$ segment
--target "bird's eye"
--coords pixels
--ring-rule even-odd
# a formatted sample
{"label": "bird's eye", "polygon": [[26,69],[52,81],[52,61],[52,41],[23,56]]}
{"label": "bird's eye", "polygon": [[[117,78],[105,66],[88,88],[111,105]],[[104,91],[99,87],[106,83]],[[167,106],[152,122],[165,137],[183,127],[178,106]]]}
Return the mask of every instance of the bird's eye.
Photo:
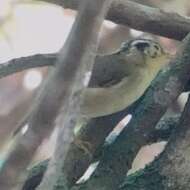
{"label": "bird's eye", "polygon": [[139,42],[135,44],[134,45],[138,50],[143,51],[148,47],[150,47],[150,44],[146,42]]}
{"label": "bird's eye", "polygon": [[137,49],[137,50],[141,52],[145,52],[146,49],[150,47],[150,42],[148,41],[146,41],[142,39],[137,39],[139,40],[132,40],[128,42],[122,43],[121,47],[121,51],[124,52],[128,53],[127,54],[131,52],[131,50]]}
{"label": "bird's eye", "polygon": [[132,50],[138,50],[138,51],[143,53],[143,54],[151,57],[154,58],[162,54],[162,49],[157,42],[154,41],[149,39],[135,39],[137,40],[133,40],[123,43],[122,44],[119,52],[125,52],[127,54],[131,53],[132,52],[134,51]]}
{"label": "bird's eye", "polygon": [[151,40],[141,39],[134,41],[133,42],[131,45],[131,47],[135,47],[138,50],[144,53],[144,54],[149,56],[153,58],[157,57],[157,56],[161,55],[162,51],[161,47],[155,42]]}

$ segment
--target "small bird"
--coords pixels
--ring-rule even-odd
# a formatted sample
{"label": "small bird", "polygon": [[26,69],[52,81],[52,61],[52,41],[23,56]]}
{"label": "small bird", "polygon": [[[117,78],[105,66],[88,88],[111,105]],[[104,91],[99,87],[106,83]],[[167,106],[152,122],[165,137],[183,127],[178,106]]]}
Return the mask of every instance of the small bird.
{"label": "small bird", "polygon": [[[110,54],[104,55],[98,55],[96,56],[94,65],[91,73],[91,77],[89,82],[88,87],[83,90],[83,97],[80,110],[81,115],[78,124],[79,126],[91,118],[99,117],[115,113],[124,109],[140,98],[151,82],[157,74],[160,69],[165,65],[166,65],[171,58],[171,56],[165,52],[159,43],[149,39],[133,39],[135,40],[130,40],[122,44],[120,48],[114,52]],[[27,122],[30,117],[30,113],[28,113],[18,125],[17,130],[13,133],[14,137]]]}
{"label": "small bird", "polygon": [[97,55],[89,83],[87,88],[84,89],[83,100],[81,106],[81,115],[85,117],[90,118],[98,117],[107,115],[123,110],[137,100],[145,91],[157,74],[160,69],[169,62],[172,56],[165,52],[159,43],[153,40],[149,39],[135,39],[126,42],[122,44],[120,48],[115,52],[111,54],[105,55]]}

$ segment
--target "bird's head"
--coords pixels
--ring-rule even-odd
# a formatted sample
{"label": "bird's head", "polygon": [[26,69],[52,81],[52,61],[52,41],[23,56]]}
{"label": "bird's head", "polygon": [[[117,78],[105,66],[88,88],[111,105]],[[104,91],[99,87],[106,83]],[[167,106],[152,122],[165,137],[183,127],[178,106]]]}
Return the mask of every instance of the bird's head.
{"label": "bird's head", "polygon": [[164,50],[161,45],[157,42],[153,40],[149,39],[145,39],[139,38],[140,39],[136,39],[132,40],[122,43],[121,47],[119,51],[126,59],[133,59],[133,62],[140,66],[147,66],[151,68],[159,67],[160,68],[164,65],[166,65],[171,58],[171,56],[167,53]]}

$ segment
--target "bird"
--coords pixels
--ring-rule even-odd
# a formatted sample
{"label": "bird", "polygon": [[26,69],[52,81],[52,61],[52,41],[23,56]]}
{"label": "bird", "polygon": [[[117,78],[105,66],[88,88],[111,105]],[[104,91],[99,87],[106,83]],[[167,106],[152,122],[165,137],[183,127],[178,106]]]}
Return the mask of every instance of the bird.
{"label": "bird", "polygon": [[[96,56],[94,64],[91,72],[91,76],[87,87],[83,90],[82,94],[82,98],[80,106],[80,115],[77,123],[78,123],[76,128],[79,128],[92,118],[95,118],[112,114],[122,110],[126,108],[136,101],[137,99],[141,97],[161,68],[167,64],[171,58],[170,54],[166,53],[160,44],[154,40],[150,39],[140,38],[129,40],[121,44],[121,46],[113,52],[108,54],[101,54]],[[13,136],[20,132],[22,128],[27,122],[31,115],[30,111],[18,124],[15,131],[13,132]]]}
{"label": "bird", "polygon": [[94,65],[91,73],[91,77],[87,88],[84,89],[83,94],[82,102],[80,108],[82,117],[90,118],[94,118],[112,114],[122,110],[134,103],[137,99],[141,97],[152,81],[158,73],[160,69],[167,65],[171,58],[171,56],[169,53],[165,52],[161,45],[157,42],[155,40],[142,38],[135,39],[129,40],[121,44],[120,48],[114,52],[106,55],[98,55],[96,56]]}

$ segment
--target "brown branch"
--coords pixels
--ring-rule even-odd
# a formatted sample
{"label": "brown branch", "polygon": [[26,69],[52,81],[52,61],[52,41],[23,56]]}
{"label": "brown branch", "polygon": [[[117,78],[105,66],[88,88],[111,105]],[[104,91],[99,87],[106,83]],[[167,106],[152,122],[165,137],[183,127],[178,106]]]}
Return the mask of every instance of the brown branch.
{"label": "brown branch", "polygon": [[26,57],[16,58],[4,63],[1,63],[0,66],[0,78],[2,78],[15,73],[18,72],[28,69],[38,67],[50,66],[55,64],[57,54],[36,54],[38,55],[34,55]]}
{"label": "brown branch", "polygon": [[[171,38],[178,40],[182,40],[190,31],[190,19],[186,17],[181,16],[176,13],[169,13],[164,11],[157,8],[150,7],[126,0],[115,0],[112,4],[107,16],[107,19],[112,21],[118,24],[123,24],[135,29],[147,32],[166,37]],[[79,1],[77,0],[42,0],[45,2],[56,4],[62,6],[65,8],[77,9]],[[38,1],[40,0],[35,0]]]}
{"label": "brown branch", "polygon": [[175,58],[171,62],[169,66],[159,73],[155,80],[152,83],[149,89],[148,89],[142,102],[139,106],[134,113],[131,121],[128,125],[122,132],[116,140],[104,153],[96,170],[88,182],[78,188],[79,189],[97,189],[102,188],[106,190],[111,188],[114,189],[120,184],[127,172],[131,167],[132,162],[140,148],[145,145],[148,139],[149,135],[154,129],[155,125],[166,111],[168,107],[179,95],[182,91],[189,78],[190,68],[190,53],[189,55],[190,47],[190,33],[185,39]]}
{"label": "brown branch", "polygon": [[178,40],[182,40],[190,31],[190,19],[187,18],[179,15],[176,13],[166,12],[157,8],[150,7],[143,5],[130,1],[123,0],[119,0],[114,2],[110,11],[108,15],[108,18],[119,24],[123,24],[135,29],[140,30],[162,36],[175,39]]}
{"label": "brown branch", "polygon": [[[44,138],[48,136],[53,129],[55,119],[63,103],[65,116],[68,116],[68,112],[73,114],[65,120],[66,127],[71,118],[73,125],[78,109],[74,111],[69,109],[74,100],[74,105],[77,109],[76,102],[79,98],[80,92],[83,86],[81,81],[87,68],[91,70],[93,60],[97,35],[103,19],[103,14],[102,1],[100,2],[87,1],[87,5],[91,4],[90,8],[85,6],[80,16],[80,12],[76,20],[71,33],[64,47],[60,52],[57,62],[57,67],[50,74],[48,78],[45,82],[32,110],[32,114],[29,120],[29,130],[22,136],[17,138],[15,145],[11,152],[9,154],[5,164],[1,170],[0,177],[0,185],[2,190],[8,190],[15,186],[19,175],[26,167],[32,158],[35,151]],[[70,128],[65,135],[72,134],[72,128]],[[101,13],[102,17],[98,17],[99,13]],[[78,84],[75,84],[76,80]],[[67,148],[67,143],[65,147]]]}
{"label": "brown branch", "polygon": [[[71,107],[67,114],[64,109],[63,127],[64,127],[60,129],[54,154],[50,162],[46,173],[40,185],[37,189],[39,190],[54,189],[54,190],[62,188],[63,189],[69,189],[70,185],[70,181],[68,179],[68,173],[63,169],[64,161],[68,152],[69,147],[71,142],[73,142],[74,138],[74,134],[73,133],[77,119],[76,114],[79,110],[80,101],[79,97],[81,89],[82,84],[82,77],[77,77],[78,82],[76,82],[75,87],[73,94],[74,94],[71,100],[74,101],[70,105]],[[105,15],[110,5],[111,1],[109,0],[99,0],[95,1],[91,0],[87,0],[83,5],[82,9],[79,10],[79,14],[75,23],[80,27],[78,32],[81,32],[81,35],[76,33],[74,34],[77,36],[73,36],[75,45],[79,44],[78,48],[82,46],[81,43],[84,43],[84,50],[80,52],[82,53],[82,57],[81,62],[85,62],[82,64],[79,59],[77,64],[81,64],[81,68],[83,66],[83,73],[88,70],[84,68],[88,68],[90,63],[90,68],[92,68],[92,64],[95,58],[95,54],[93,54],[93,47],[96,47],[96,43],[101,25],[104,20]],[[85,36],[85,30],[89,30],[87,31],[91,33],[87,35],[89,36]],[[82,38],[78,40],[78,44],[76,38]],[[73,59],[73,61],[77,62],[77,59]]]}

